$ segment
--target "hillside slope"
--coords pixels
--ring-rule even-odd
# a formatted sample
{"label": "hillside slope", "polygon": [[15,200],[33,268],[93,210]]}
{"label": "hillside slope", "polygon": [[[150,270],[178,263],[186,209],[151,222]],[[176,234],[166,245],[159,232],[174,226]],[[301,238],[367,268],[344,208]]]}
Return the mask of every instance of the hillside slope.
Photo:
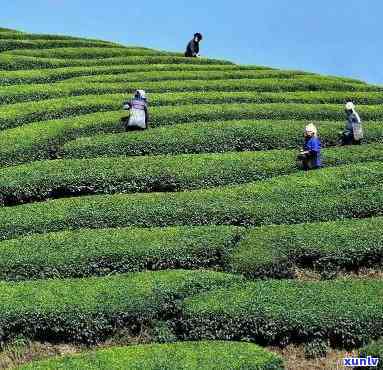
{"label": "hillside slope", "polygon": [[[383,221],[383,88],[357,80],[256,66],[243,66],[220,60],[184,58],[181,54],[65,36],[31,34],[0,28],[0,278],[0,341],[8,343],[20,335],[32,340],[94,345],[124,333],[135,342],[202,341],[174,347],[179,355],[188,359],[186,369],[216,369],[210,359],[226,351],[228,368],[282,369],[280,358],[255,346],[250,348],[234,342],[245,340],[264,346],[283,346],[303,343],[306,348],[357,348],[383,335],[383,285],[379,271],[383,261],[382,225]],[[304,173],[295,161],[307,121],[316,123],[324,146],[323,157],[326,169]],[[152,125],[148,131],[124,133],[122,104],[138,88],[148,92]],[[354,100],[364,121],[366,136],[362,146],[339,148],[338,136],[344,125],[344,102]],[[137,362],[137,368],[154,369],[150,352],[116,349],[116,366],[131,357]],[[64,360],[72,366],[93,366],[91,356]],[[113,352],[98,352],[100,368],[112,360]],[[60,368],[60,359],[27,368]],[[359,279],[358,270],[375,269],[375,276]],[[169,347],[163,346],[163,361],[169,361]],[[180,367],[179,357],[172,359],[172,368]],[[158,357],[162,345],[151,347]],[[242,351],[244,356],[236,360],[235,351]]]}

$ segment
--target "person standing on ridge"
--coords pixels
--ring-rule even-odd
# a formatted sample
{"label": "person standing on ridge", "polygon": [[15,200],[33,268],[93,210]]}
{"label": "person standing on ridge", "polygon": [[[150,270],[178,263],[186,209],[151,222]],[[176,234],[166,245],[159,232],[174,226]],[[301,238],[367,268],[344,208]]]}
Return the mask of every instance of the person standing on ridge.
{"label": "person standing on ridge", "polygon": [[301,151],[297,158],[302,162],[303,169],[306,170],[317,169],[322,167],[321,158],[321,142],[319,138],[318,139],[317,129],[314,124],[311,123],[305,127],[304,138],[305,139],[303,151]]}
{"label": "person standing on ridge", "polygon": [[185,57],[198,57],[200,48],[199,47],[199,43],[202,41],[203,37],[201,33],[195,33],[194,36],[194,38],[188,43],[185,54]]}
{"label": "person standing on ridge", "polygon": [[345,130],[342,134],[342,145],[360,145],[363,138],[363,129],[361,120],[359,115],[356,111],[354,103],[348,102],[345,108],[347,119]]}
{"label": "person standing on ridge", "polygon": [[132,100],[124,103],[123,109],[130,110],[130,114],[128,118],[123,119],[127,131],[147,129],[148,127],[149,119],[148,106],[147,101],[146,94],[144,90],[137,90],[134,95]]}

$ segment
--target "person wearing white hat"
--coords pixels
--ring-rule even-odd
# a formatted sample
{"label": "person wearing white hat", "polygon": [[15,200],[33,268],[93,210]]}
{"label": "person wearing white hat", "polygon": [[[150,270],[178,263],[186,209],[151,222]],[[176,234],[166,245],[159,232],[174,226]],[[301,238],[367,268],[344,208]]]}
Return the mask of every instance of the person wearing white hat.
{"label": "person wearing white hat", "polygon": [[128,119],[124,120],[126,129],[127,131],[144,129],[148,128],[149,119],[148,106],[147,101],[146,94],[144,90],[136,90],[136,91],[132,100],[124,103],[123,109],[130,110],[130,115]]}
{"label": "person wearing white hat", "polygon": [[356,110],[353,102],[347,102],[345,107],[345,111],[347,116],[347,120],[345,129],[342,135],[342,145],[360,145],[364,135],[363,130],[362,123],[359,115]]}
{"label": "person wearing white hat", "polygon": [[318,136],[317,128],[314,124],[310,123],[305,127],[304,136],[305,141],[304,142],[304,147],[298,156],[298,159],[302,162],[302,166],[304,170],[318,169],[322,167],[321,156],[321,142]]}

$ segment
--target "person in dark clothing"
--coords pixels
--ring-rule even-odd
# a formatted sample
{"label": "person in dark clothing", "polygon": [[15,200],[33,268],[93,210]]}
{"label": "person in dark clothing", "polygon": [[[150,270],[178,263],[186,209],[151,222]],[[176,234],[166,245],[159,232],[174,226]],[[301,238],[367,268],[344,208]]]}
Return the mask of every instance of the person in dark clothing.
{"label": "person in dark clothing", "polygon": [[345,129],[342,134],[342,145],[360,145],[364,135],[363,130],[362,123],[359,115],[356,111],[354,103],[348,101],[345,111],[347,116],[347,120]]}
{"label": "person in dark clothing", "polygon": [[303,169],[306,170],[317,169],[322,167],[321,156],[320,151],[321,153],[321,142],[319,138],[318,138],[316,126],[312,124],[308,124],[305,129],[304,138],[305,138],[303,151],[301,151],[297,158],[302,162]]}
{"label": "person in dark clothing", "polygon": [[123,120],[125,127],[127,131],[148,129],[149,125],[149,115],[146,94],[144,90],[137,90],[132,100],[124,103],[124,110],[130,110],[130,115]]}
{"label": "person in dark clothing", "polygon": [[188,43],[185,54],[185,57],[198,57],[199,55],[199,49],[200,51],[199,44],[201,40],[202,42],[203,37],[201,33],[196,33],[195,35],[194,33],[194,38]]}

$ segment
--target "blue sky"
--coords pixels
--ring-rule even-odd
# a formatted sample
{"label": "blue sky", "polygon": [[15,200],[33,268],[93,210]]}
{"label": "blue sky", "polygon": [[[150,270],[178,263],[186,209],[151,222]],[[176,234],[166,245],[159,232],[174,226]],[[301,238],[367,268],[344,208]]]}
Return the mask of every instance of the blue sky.
{"label": "blue sky", "polygon": [[360,78],[374,83],[383,83],[383,71],[382,67],[383,47],[382,28],[383,0],[320,0],[244,0],[240,1],[212,0],[201,1],[167,0],[126,1],[118,0],[10,0],[1,5],[0,26],[19,29],[30,32],[57,33],[97,38],[173,51],[183,50],[186,43],[197,30],[205,35],[201,53],[205,56],[223,58],[244,64],[256,64]]}

